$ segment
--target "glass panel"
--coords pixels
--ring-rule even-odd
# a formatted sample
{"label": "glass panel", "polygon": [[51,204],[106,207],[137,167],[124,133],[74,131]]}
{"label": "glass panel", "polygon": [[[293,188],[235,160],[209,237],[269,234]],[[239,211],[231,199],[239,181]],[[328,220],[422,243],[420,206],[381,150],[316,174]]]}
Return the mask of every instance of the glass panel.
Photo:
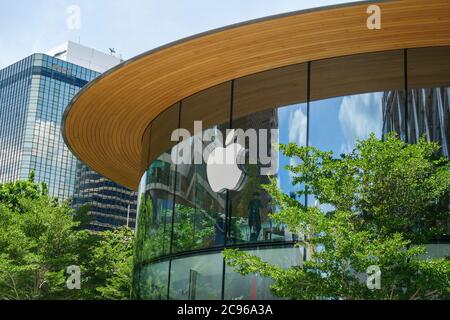
{"label": "glass panel", "polygon": [[241,140],[241,144],[247,149],[244,163],[239,167],[244,173],[243,183],[229,192],[230,206],[232,214],[229,241],[232,243],[293,240],[293,236],[284,225],[278,225],[273,222],[270,216],[276,209],[269,196],[262,186],[269,183],[269,177],[277,179],[284,192],[295,197],[299,187],[293,187],[290,175],[282,168],[292,161],[279,154],[274,147],[280,143],[295,142],[300,145],[306,145],[307,129],[307,64],[300,64],[267,71],[239,79],[235,81],[233,115],[233,128],[239,130],[245,134],[245,141]]}
{"label": "glass panel", "polygon": [[[421,136],[425,136],[428,141],[438,142],[442,149],[442,153],[446,158],[450,157],[450,47],[436,47],[432,48],[408,49],[408,56],[408,129],[410,142],[417,142]],[[446,235],[450,236],[450,222],[447,222],[449,231]]]}
{"label": "glass panel", "polygon": [[[225,219],[225,208],[226,200],[225,193],[213,192],[207,173],[206,161],[203,157],[203,152],[211,142],[201,138],[204,132],[210,132],[215,138],[219,133],[223,135],[229,122],[231,91],[231,83],[225,83],[199,93],[184,100],[181,105],[181,128],[188,130],[193,136],[179,145],[179,156],[186,156],[186,162],[177,165],[177,179],[175,216],[174,227],[173,252],[177,252],[224,245]],[[202,121],[199,128],[194,132],[194,121]]]}
{"label": "glass panel", "polygon": [[141,279],[139,287],[138,299],[145,300],[167,300],[167,286],[168,282],[169,262],[165,261],[166,262],[162,262],[144,266],[140,273],[140,279]]}
{"label": "glass panel", "polygon": [[210,254],[208,255],[196,256],[174,260],[172,261],[170,290],[170,299],[175,300],[218,300],[221,298],[222,282],[223,258],[221,254]]}
{"label": "glass panel", "polygon": [[333,151],[338,158],[343,153],[348,153],[352,151],[357,140],[365,139],[372,133],[381,138],[384,132],[396,131],[404,137],[404,102],[403,51],[391,51],[387,52],[358,55],[311,62],[311,91],[309,144],[325,151]]}
{"label": "glass panel", "polygon": [[[172,163],[170,148],[157,157],[151,164],[141,183],[139,201],[138,233],[137,234],[137,245],[142,247],[138,261],[144,262],[169,253],[170,248],[171,226],[172,221],[174,180],[175,174],[175,164]],[[176,105],[162,114],[152,124],[150,138],[151,159],[154,155],[154,149],[159,150],[162,146],[160,141],[170,141],[171,132],[178,127],[178,123],[179,107]]]}
{"label": "glass panel", "polygon": [[[273,283],[272,279],[266,278],[256,274],[254,274],[243,276],[233,271],[233,268],[227,266],[225,274],[224,298],[227,300],[265,300],[278,299],[270,292],[270,287]],[[288,268],[292,266],[301,266],[304,260],[305,254],[302,248],[275,248],[273,249],[251,250],[247,251],[248,253],[259,257],[264,261],[284,268]]]}

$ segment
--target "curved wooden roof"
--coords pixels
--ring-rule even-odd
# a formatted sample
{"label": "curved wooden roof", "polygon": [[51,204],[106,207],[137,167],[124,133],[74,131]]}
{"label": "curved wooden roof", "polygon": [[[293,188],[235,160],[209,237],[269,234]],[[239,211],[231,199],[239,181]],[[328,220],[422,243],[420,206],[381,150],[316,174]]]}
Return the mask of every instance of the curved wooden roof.
{"label": "curved wooden roof", "polygon": [[142,159],[142,150],[148,149],[147,142],[143,144],[143,136],[152,120],[163,111],[177,102],[195,93],[226,81],[273,68],[310,61],[353,54],[408,48],[450,45],[450,4],[448,0],[404,0],[375,2],[382,9],[382,30],[369,30],[366,26],[368,2],[291,13],[243,23],[179,41],[143,54],[116,67],[89,84],[73,99],[64,116],[62,132],[67,143],[75,155],[101,174],[129,188],[136,189],[146,166]]}

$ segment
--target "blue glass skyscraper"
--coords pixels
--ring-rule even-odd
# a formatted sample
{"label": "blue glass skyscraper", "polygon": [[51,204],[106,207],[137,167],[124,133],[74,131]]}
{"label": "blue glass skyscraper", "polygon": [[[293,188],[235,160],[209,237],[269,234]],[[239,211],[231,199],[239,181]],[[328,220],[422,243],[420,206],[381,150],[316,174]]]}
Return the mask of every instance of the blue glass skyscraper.
{"label": "blue glass skyscraper", "polygon": [[[47,183],[50,194],[61,200],[73,200],[74,206],[78,208],[83,205],[89,205],[93,220],[93,228],[102,230],[125,224],[128,216],[128,224],[133,228],[135,213],[136,201],[134,193],[102,177],[77,160],[64,143],[60,130],[61,121],[65,108],[76,93],[90,81],[97,77],[101,73],[43,54],[34,54],[0,71],[0,182],[4,182],[27,179],[31,171],[35,171],[35,180]],[[88,184],[84,179],[86,170],[91,172],[90,179],[95,175],[97,184]],[[114,197],[107,196],[115,191]]]}

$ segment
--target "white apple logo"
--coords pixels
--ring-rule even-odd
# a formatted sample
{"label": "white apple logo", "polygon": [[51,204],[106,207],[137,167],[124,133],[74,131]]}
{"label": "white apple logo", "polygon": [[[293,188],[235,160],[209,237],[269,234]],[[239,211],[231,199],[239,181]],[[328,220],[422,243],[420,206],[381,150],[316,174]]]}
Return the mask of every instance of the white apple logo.
{"label": "white apple logo", "polygon": [[246,151],[244,147],[238,143],[232,143],[235,135],[234,130],[231,130],[226,139],[225,148],[222,146],[217,146],[212,150],[207,159],[207,177],[212,190],[215,192],[222,192],[226,190],[238,190],[242,183],[244,176],[244,174],[238,166],[237,160],[240,154]]}

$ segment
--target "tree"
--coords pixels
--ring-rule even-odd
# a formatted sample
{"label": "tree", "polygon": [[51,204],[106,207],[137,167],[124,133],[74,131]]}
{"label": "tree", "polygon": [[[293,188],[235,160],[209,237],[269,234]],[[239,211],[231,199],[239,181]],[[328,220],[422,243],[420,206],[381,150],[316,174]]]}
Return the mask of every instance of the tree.
{"label": "tree", "polygon": [[92,275],[91,281],[97,284],[96,289],[97,294],[96,298],[110,300],[126,300],[130,298],[131,291],[134,247],[134,235],[132,230],[126,227],[122,227],[115,230],[103,232],[101,239],[98,245],[93,251],[92,259],[89,265]]}
{"label": "tree", "polygon": [[73,222],[72,211],[67,203],[61,203],[47,195],[46,185],[34,182],[34,175],[31,173],[29,180],[10,183],[0,185],[0,299],[70,299],[77,298],[83,295],[85,291],[71,291],[66,288],[65,282],[67,277],[66,270],[69,265],[80,265],[82,252],[81,248],[92,240],[92,236],[86,231],[76,231],[77,223]]}
{"label": "tree", "polygon": [[28,180],[13,182],[15,183],[10,183],[0,184],[0,203],[5,207],[14,211],[22,212],[26,209],[20,204],[20,199],[29,199],[34,200],[46,195],[47,193],[47,187],[45,183],[34,183],[35,173],[32,171],[29,176]]}
{"label": "tree", "polygon": [[[302,235],[298,245],[304,247],[309,254],[308,259],[300,266],[283,269],[265,262],[258,258],[237,250],[226,250],[224,254],[228,264],[242,274],[257,273],[275,280],[271,290],[276,296],[298,299],[450,299],[450,264],[448,260],[426,258],[424,245],[433,238],[446,235],[449,215],[450,165],[448,160],[439,156],[439,146],[424,139],[413,145],[406,144],[394,134],[389,134],[385,141],[380,141],[372,135],[368,140],[359,142],[352,153],[335,158],[331,152],[324,152],[312,147],[300,147],[294,144],[284,145],[280,147],[286,156],[299,158],[299,164],[287,167],[295,176],[293,184],[305,186],[297,194],[314,198],[318,205],[306,206],[285,194],[279,189],[275,180],[265,187],[272,197],[279,209],[273,216],[273,220],[287,225],[291,231]],[[381,286],[378,291],[369,289],[364,280],[369,266],[378,266],[381,271]]]}
{"label": "tree", "polygon": [[[34,182],[34,174],[26,181],[0,184],[0,299],[14,300],[43,299],[124,299],[129,297],[132,270],[133,235],[131,230],[126,228],[100,233],[83,230],[89,220],[86,214],[89,208],[85,208],[75,213],[70,207],[68,202],[61,202],[49,196],[45,184]],[[73,265],[79,266],[81,271],[81,290],[68,290],[66,282],[69,276],[66,272],[68,267]]]}

